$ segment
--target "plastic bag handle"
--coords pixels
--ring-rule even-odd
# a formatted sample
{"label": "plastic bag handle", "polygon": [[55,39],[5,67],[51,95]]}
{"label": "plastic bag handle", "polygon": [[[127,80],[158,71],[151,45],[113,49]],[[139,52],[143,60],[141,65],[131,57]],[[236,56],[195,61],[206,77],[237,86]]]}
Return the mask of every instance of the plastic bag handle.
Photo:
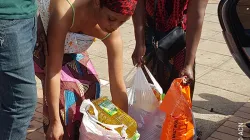
{"label": "plastic bag handle", "polygon": [[146,71],[150,78],[153,83],[153,84],[160,93],[161,95],[163,92],[163,91],[161,87],[154,77],[146,66],[144,66],[146,70]]}
{"label": "plastic bag handle", "polygon": [[[125,130],[125,131],[122,131],[122,135],[124,135],[124,132],[126,132],[126,129],[127,129],[125,125],[112,125],[103,123],[99,121],[95,118],[94,117],[90,117],[91,120],[98,124],[100,124],[105,127],[111,130],[116,131],[115,129],[118,128],[124,128],[121,130]],[[86,115],[93,116],[87,112],[83,113],[86,114],[84,113],[88,114]]]}
{"label": "plastic bag handle", "polygon": [[127,79],[128,77],[134,70],[135,69],[138,67],[134,66],[124,77],[124,79]]}
{"label": "plastic bag handle", "polygon": [[94,111],[94,116],[97,120],[98,118],[98,111],[92,102],[88,99],[89,100],[83,100],[83,101],[80,108],[80,112],[83,113],[87,112],[88,109],[89,111],[89,107],[92,106]]}
{"label": "plastic bag handle", "polygon": [[[84,115],[93,116],[89,118],[96,123],[103,125],[105,127],[114,131],[117,131],[114,129],[119,128],[123,127],[121,128],[123,128],[121,132],[122,132],[122,136],[126,136],[127,135],[126,132],[127,126],[123,125],[124,124],[120,125],[112,125],[103,123],[99,121],[98,120],[98,111],[93,103],[88,99],[89,100],[83,100],[83,101],[80,108],[80,112],[84,114]],[[94,112],[94,116],[90,114],[89,114],[87,110],[88,110],[90,106],[93,107]]]}

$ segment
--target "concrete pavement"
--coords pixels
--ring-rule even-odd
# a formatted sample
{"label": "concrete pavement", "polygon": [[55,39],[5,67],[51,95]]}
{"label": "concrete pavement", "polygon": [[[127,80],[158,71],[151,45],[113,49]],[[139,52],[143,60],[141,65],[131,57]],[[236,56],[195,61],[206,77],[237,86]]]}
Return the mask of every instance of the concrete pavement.
{"label": "concrete pavement", "polygon": [[[241,134],[250,135],[250,130],[244,127],[240,124],[250,119],[250,81],[238,66],[232,57],[223,38],[217,16],[217,12],[218,0],[210,0],[206,11],[206,15],[202,34],[202,38],[199,45],[196,62],[197,62],[196,71],[196,84],[193,102],[193,110],[197,126],[202,132],[202,140],[235,140],[241,137]],[[108,77],[108,64],[106,50],[105,46],[99,41],[96,41],[88,51],[101,80],[102,86],[102,95],[110,96]],[[124,75],[133,67],[131,57],[135,44],[132,21],[130,20],[121,27],[122,36],[124,43]],[[44,139],[42,127],[42,91],[40,81],[38,80],[38,100],[37,109],[28,132],[27,139],[36,140],[40,140]],[[245,130],[241,132],[242,128]]]}

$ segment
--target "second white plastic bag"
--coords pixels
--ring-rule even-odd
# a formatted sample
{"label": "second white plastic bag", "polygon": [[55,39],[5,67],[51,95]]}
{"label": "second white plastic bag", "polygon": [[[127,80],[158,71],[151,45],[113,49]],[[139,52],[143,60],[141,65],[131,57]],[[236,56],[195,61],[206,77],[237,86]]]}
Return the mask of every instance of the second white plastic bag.
{"label": "second white plastic bag", "polygon": [[[141,67],[137,67],[137,68],[132,69],[125,78],[126,82],[129,106],[129,110],[128,114],[133,118],[135,119],[138,125],[138,131],[143,130],[143,131],[146,129],[145,126],[151,126],[151,129],[154,128],[155,123],[151,125],[151,122],[156,122],[153,120],[160,120],[157,117],[158,108],[160,103],[158,99],[156,97],[152,88],[152,86],[156,89],[159,94],[162,94],[162,89],[153,76],[145,66],[145,69],[148,75],[152,82],[152,84],[149,83]],[[159,125],[161,125],[160,122]]]}
{"label": "second white plastic bag", "polygon": [[[125,79],[126,83],[128,98],[129,105],[139,109],[143,109],[143,110],[148,112],[152,112],[159,106],[159,102],[156,97],[149,82],[148,81],[141,67],[137,67],[137,68],[132,69],[128,74]],[[159,85],[156,81],[155,79],[152,79],[154,85],[161,94],[162,92],[162,90]],[[151,79],[151,75],[153,77],[151,73],[148,73]],[[145,67],[147,71],[148,72],[149,72],[147,68]]]}

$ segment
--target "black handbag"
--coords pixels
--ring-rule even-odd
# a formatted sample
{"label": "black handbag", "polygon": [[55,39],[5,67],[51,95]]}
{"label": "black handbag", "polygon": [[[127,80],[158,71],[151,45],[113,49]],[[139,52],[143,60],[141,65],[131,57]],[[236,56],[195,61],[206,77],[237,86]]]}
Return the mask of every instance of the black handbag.
{"label": "black handbag", "polygon": [[175,55],[186,47],[185,32],[182,27],[182,21],[180,21],[180,26],[178,26],[173,29],[169,32],[161,39],[160,40],[156,40],[156,24],[157,8],[158,0],[155,0],[154,3],[154,9],[153,26],[153,30],[152,43],[155,50],[156,55],[159,60],[166,64],[169,60],[170,59],[175,56]]}
{"label": "black handbag", "polygon": [[[157,4],[158,0],[154,0],[154,14],[153,19],[148,21],[148,24],[151,20],[152,22],[151,24],[153,28],[152,35],[152,42],[153,50],[144,57],[145,63],[145,64],[150,70],[160,85],[163,89],[164,93],[166,93],[170,86],[173,80],[177,77],[178,77],[179,73],[172,68],[170,60],[175,56],[181,51],[185,49],[186,45],[185,36],[185,32],[182,27],[181,25],[176,27],[171,30],[167,32],[161,33],[163,32],[156,31],[156,22]],[[148,35],[150,36],[151,31],[149,27],[149,33],[146,32],[146,36]],[[148,80],[151,82],[149,79]]]}

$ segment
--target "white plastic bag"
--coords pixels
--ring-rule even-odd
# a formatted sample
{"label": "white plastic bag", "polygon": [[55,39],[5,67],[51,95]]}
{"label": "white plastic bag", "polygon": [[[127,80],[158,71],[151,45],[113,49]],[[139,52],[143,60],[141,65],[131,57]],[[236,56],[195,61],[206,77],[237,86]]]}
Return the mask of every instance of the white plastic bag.
{"label": "white plastic bag", "polygon": [[[152,89],[152,84],[149,83],[143,71],[142,72],[142,68],[138,67],[131,70],[125,78],[126,82],[129,106],[129,110],[128,114],[134,119],[135,119],[138,125],[138,132],[142,135],[140,136],[145,137],[141,133],[141,131],[145,132],[149,132],[149,129],[154,130],[156,130],[153,128],[155,128],[160,131],[160,130],[157,125],[162,125],[163,120],[160,118],[164,118],[159,112],[158,107],[160,103],[157,99]],[[145,66],[145,69],[149,77],[153,83],[154,88],[160,93],[162,94],[163,93],[162,89],[158,83],[148,69]]]}
{"label": "white plastic bag", "polygon": [[[135,68],[131,70],[128,74],[125,79],[126,83],[128,98],[128,104],[131,105],[136,108],[141,109],[148,112],[153,112],[159,105],[159,103],[152,89],[151,85],[148,81],[141,67],[137,67],[136,70],[136,72],[134,73],[132,72],[136,69]],[[161,87],[160,87],[158,83],[146,67],[145,66],[146,71],[151,79],[155,88],[156,88],[159,93],[161,93],[163,92]]]}
{"label": "white plastic bag", "polygon": [[155,112],[151,113],[150,114],[146,119],[145,117],[145,121],[148,123],[145,123],[145,125],[139,129],[138,128],[138,132],[140,133],[140,139],[145,140],[160,140],[161,135],[162,131],[162,128],[166,117],[166,113],[161,111],[158,108]]}
{"label": "white plastic bag", "polygon": [[[83,101],[80,108],[80,112],[83,113],[83,117],[81,125],[79,131],[80,133],[79,140],[125,140],[127,137],[126,131],[127,127],[124,125],[115,125],[105,124],[98,121],[98,111],[95,107],[93,103],[88,99]],[[92,106],[94,110],[95,115],[92,115],[88,113],[88,110],[90,106]],[[121,127],[123,128],[122,133],[123,131],[122,136],[114,129],[119,128]],[[105,127],[109,129],[110,130],[105,129],[104,126]],[[100,126],[101,124],[102,126]],[[102,127],[103,125],[104,127]]]}

